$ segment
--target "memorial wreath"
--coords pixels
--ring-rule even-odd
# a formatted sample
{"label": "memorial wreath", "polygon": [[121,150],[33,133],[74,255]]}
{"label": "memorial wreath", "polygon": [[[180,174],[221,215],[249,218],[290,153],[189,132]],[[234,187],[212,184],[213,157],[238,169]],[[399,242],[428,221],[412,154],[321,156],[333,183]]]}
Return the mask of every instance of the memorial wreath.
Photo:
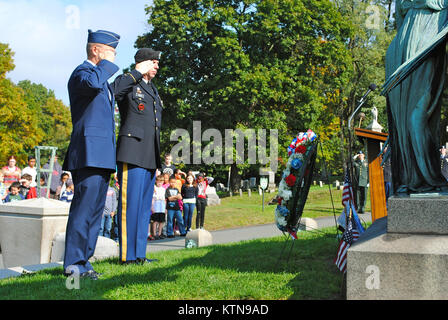
{"label": "memorial wreath", "polygon": [[288,149],[288,154],[289,158],[279,184],[277,199],[278,204],[275,210],[275,221],[278,228],[283,232],[288,232],[293,239],[297,239],[296,233],[298,229],[301,217],[308,193],[314,168],[315,161],[317,153],[317,136],[311,129],[306,132],[300,132],[292,141]]}

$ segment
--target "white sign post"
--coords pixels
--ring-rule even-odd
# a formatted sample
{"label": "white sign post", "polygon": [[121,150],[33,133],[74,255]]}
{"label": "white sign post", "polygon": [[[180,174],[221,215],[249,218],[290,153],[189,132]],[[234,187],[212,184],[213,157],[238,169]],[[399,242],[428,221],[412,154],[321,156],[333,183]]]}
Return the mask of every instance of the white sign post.
{"label": "white sign post", "polygon": [[262,210],[264,213],[264,194],[266,189],[268,185],[268,178],[266,177],[260,177],[260,186],[262,190]]}

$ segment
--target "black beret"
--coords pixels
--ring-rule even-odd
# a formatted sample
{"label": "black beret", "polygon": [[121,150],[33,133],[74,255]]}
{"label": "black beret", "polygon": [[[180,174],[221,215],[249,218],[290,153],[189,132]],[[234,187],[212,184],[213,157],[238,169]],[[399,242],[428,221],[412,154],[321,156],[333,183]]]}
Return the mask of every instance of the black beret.
{"label": "black beret", "polygon": [[161,52],[160,51],[156,51],[150,48],[140,48],[136,53],[134,57],[135,59],[135,63],[137,63],[148,60],[159,60]]}

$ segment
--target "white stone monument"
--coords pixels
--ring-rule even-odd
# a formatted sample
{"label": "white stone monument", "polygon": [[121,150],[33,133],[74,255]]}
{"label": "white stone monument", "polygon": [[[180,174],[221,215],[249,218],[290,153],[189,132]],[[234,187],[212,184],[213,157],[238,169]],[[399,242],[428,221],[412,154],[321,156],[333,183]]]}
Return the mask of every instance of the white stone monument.
{"label": "white stone monument", "polygon": [[56,234],[65,231],[69,212],[70,204],[68,203],[56,200],[43,198],[37,198],[0,205],[0,243],[2,250],[3,264],[5,268],[35,264],[50,263],[52,242]]}
{"label": "white stone monument", "polygon": [[366,129],[378,132],[382,132],[383,127],[378,123],[378,111],[376,107],[373,107],[371,110],[373,116],[373,120],[372,121],[366,128]]}
{"label": "white stone monument", "polygon": [[206,189],[207,203],[208,206],[220,205],[221,203],[221,201],[218,195],[217,195],[215,187],[208,186]]}

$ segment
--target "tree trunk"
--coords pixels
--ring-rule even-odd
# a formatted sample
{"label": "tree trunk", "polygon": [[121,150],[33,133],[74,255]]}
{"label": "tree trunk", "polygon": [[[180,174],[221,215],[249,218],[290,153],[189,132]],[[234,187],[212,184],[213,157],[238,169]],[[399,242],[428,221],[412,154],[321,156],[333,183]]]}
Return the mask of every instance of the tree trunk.
{"label": "tree trunk", "polygon": [[230,190],[231,188],[232,192],[236,192],[240,189],[241,185],[241,177],[239,173],[238,172],[238,168],[236,163],[232,163],[234,164],[231,164],[230,184]]}

